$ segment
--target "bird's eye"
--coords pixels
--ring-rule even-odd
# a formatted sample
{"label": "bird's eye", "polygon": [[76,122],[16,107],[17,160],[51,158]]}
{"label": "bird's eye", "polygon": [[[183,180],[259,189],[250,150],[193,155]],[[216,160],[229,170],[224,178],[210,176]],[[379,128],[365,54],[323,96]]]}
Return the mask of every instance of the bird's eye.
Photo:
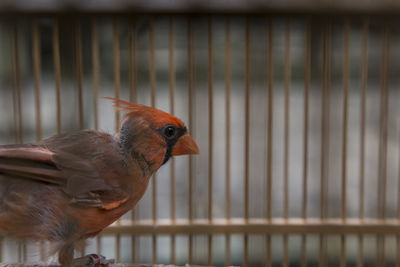
{"label": "bird's eye", "polygon": [[168,138],[170,138],[174,137],[176,132],[176,128],[172,126],[167,126],[164,130],[164,135]]}

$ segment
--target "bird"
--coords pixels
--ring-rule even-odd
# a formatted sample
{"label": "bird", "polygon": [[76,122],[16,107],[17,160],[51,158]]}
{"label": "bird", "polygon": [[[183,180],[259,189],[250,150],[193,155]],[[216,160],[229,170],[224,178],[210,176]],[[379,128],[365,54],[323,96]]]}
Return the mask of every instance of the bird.
{"label": "bird", "polygon": [[86,239],[97,235],[105,228],[134,207],[144,194],[152,175],[173,156],[199,154],[199,149],[184,123],[178,118],[166,112],[150,107],[113,98],[105,97],[113,101],[116,109],[126,111],[121,120],[120,127],[115,135],[93,130],[84,130],[56,135],[35,143],[26,144],[0,145],[0,233],[7,236],[38,241],[47,240],[52,244],[52,253],[58,253],[58,261],[63,266],[72,266],[74,250],[83,247]]}

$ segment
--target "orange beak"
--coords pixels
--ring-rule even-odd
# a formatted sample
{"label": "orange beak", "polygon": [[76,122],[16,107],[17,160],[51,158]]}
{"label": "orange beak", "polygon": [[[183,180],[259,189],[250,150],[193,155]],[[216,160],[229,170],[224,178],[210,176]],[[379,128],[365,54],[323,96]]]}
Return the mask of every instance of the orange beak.
{"label": "orange beak", "polygon": [[189,154],[199,154],[199,149],[197,145],[191,136],[187,133],[184,134],[184,135],[180,137],[178,141],[175,145],[173,149],[172,154],[173,156]]}

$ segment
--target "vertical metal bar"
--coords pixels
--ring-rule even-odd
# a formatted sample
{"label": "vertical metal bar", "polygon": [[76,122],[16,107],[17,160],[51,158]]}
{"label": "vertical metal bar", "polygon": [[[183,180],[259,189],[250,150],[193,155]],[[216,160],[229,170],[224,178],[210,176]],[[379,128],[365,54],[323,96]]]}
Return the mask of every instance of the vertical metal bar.
{"label": "vertical metal bar", "polygon": [[[187,31],[188,45],[188,88],[189,100],[188,102],[189,124],[193,133],[194,120],[193,117],[193,109],[192,111],[193,105],[193,47],[192,24],[192,20],[189,16],[188,21]],[[188,211],[189,223],[192,223],[193,217],[193,196],[192,198],[193,192],[193,160],[192,156],[189,156],[189,174],[188,193],[189,191],[188,198]],[[190,233],[188,239],[189,244],[189,248],[188,263],[192,265],[193,259],[193,237]]]}
{"label": "vertical metal bar", "polygon": [[15,21],[11,27],[12,37],[12,42],[11,46],[13,50],[12,64],[13,68],[13,99],[14,124],[16,135],[15,143],[23,143],[23,120],[22,115],[21,92],[20,68],[19,58],[18,33],[18,27]]}
{"label": "vertical metal bar", "polygon": [[[136,75],[137,71],[136,62],[136,22],[134,18],[130,23],[129,44],[129,59],[130,57],[129,64],[129,99],[132,103],[137,101],[137,79]],[[135,235],[131,235],[131,262],[134,263],[136,262],[136,244],[137,244]],[[136,212],[135,209],[131,209],[131,220],[133,224],[135,220],[135,216]]]}
{"label": "vertical metal bar", "polygon": [[244,217],[247,222],[249,215],[249,129],[250,113],[249,109],[250,79],[250,24],[249,19],[250,18],[246,17],[245,34],[245,76],[245,118],[245,156],[244,191]]}
{"label": "vertical metal bar", "polygon": [[[396,266],[399,267],[400,265],[400,236],[398,233],[396,236]],[[397,216],[396,214],[397,220],[400,220],[400,182],[398,183],[397,198]],[[400,158],[399,156],[398,169],[398,181],[400,181]],[[400,152],[399,155],[400,157]]]}
{"label": "vertical metal bar", "polygon": [[[320,204],[320,219],[323,220],[326,218],[327,214],[326,195],[328,182],[327,183],[328,177],[329,157],[328,159],[329,151],[329,106],[330,102],[329,99],[330,77],[330,58],[331,26],[331,22],[328,22],[323,29],[323,74],[322,81],[323,79],[322,90],[322,105],[321,132],[322,136],[321,141],[321,181]],[[326,235],[320,234],[320,253],[319,266],[324,266],[325,262],[326,239]]]}
{"label": "vertical metal bar", "polygon": [[119,234],[117,234],[116,237],[115,246],[116,244],[115,249],[115,253],[116,257],[115,259],[117,263],[120,263],[121,261],[121,239]]}
{"label": "vertical metal bar", "polygon": [[[119,35],[119,21],[116,17],[113,20],[113,58],[114,80],[114,90],[115,98],[118,99],[120,98],[120,58]],[[116,258],[117,262],[119,262],[120,256],[120,235],[116,233],[116,240],[115,238],[116,246],[115,244],[116,252]],[[120,111],[117,109],[115,109],[115,131],[118,131],[120,126]],[[117,220],[117,224],[120,224],[120,220]]]}
{"label": "vertical metal bar", "polygon": [[359,234],[358,237],[358,249],[357,262],[357,266],[360,267],[364,266],[363,255],[363,238],[362,234]]}
{"label": "vertical metal bar", "polygon": [[[284,137],[284,180],[283,217],[287,220],[289,216],[289,142],[290,120],[290,82],[291,77],[290,46],[290,20],[286,21],[285,40],[285,105],[284,118],[285,122]],[[283,239],[283,259],[282,266],[288,266],[288,238],[287,234],[284,234]]]}
{"label": "vertical metal bar", "polygon": [[[213,156],[213,96],[213,49],[213,31],[212,18],[210,15],[208,18],[208,64],[208,81],[209,115],[209,130],[208,137],[209,141],[208,170],[208,220],[211,224],[213,217]],[[212,236],[210,233],[208,236],[208,265],[211,266],[212,264]]]}
{"label": "vertical metal bar", "polygon": [[270,19],[268,23],[268,74],[267,72],[268,78],[268,121],[267,150],[267,183],[266,216],[268,220],[271,220],[272,214],[272,179],[273,167],[272,162],[273,132],[273,100],[274,96],[273,83],[273,29],[272,20]]}
{"label": "vertical metal bar", "polygon": [[[307,218],[307,214],[308,182],[308,144],[309,136],[308,138],[309,124],[309,94],[310,84],[311,62],[311,24],[308,20],[306,27],[305,46],[305,73],[304,82],[305,80],[304,89],[304,136],[303,143],[304,147],[303,154],[303,188],[302,211],[302,217],[304,220]],[[306,235],[302,235],[301,256],[301,264],[303,267],[307,266],[306,245]]]}
{"label": "vertical metal bar", "polygon": [[188,237],[189,249],[188,259],[188,263],[190,266],[193,262],[193,235],[191,234],[190,233]]}
{"label": "vertical metal bar", "polygon": [[271,248],[271,235],[269,234],[267,234],[266,239],[266,265],[264,266],[268,267],[272,266]]}
{"label": "vertical metal bar", "polygon": [[284,140],[284,189],[283,208],[284,206],[283,213],[283,217],[288,220],[289,210],[289,142],[290,120],[290,86],[291,73],[290,62],[290,21],[287,21],[286,25],[285,40],[285,100],[284,121],[285,119]]}
{"label": "vertical metal bar", "polygon": [[154,234],[152,236],[152,263],[153,265],[157,264],[157,236],[158,235]]}
{"label": "vertical metal bar", "polygon": [[[175,109],[175,100],[174,102],[175,94],[175,70],[174,59],[175,61],[174,52],[175,47],[174,40],[174,24],[173,26],[174,21],[172,15],[169,18],[169,85],[170,93],[169,91],[170,97],[170,113],[174,115]],[[170,170],[170,215],[172,223],[175,223],[176,216],[175,195],[175,162],[174,158],[171,159]],[[174,265],[176,262],[176,248],[175,235],[171,235],[171,240],[170,247],[171,245],[170,263]]]}
{"label": "vertical metal bar", "polygon": [[155,62],[155,50],[154,31],[154,19],[152,16],[150,19],[150,73],[151,93],[151,106],[155,108],[156,103],[155,102],[156,79]]}
{"label": "vertical metal bar", "polygon": [[[156,84],[155,63],[155,57],[154,36],[154,20],[152,17],[150,20],[150,76],[151,92],[150,90],[151,106],[155,108],[155,90]],[[154,224],[157,218],[157,201],[156,197],[157,189],[156,184],[155,175],[153,175],[152,180],[152,216],[153,222]]]}
{"label": "vertical metal bar", "polygon": [[[225,33],[225,96],[225,119],[226,127],[225,144],[226,148],[225,155],[226,160],[225,167],[225,216],[227,221],[229,221],[231,216],[231,191],[230,189],[231,185],[230,168],[231,160],[230,155],[231,151],[230,136],[231,125],[230,120],[231,119],[230,112],[230,89],[231,71],[230,67],[231,61],[231,39],[230,20],[228,16],[226,20]],[[231,265],[230,254],[230,235],[226,233],[225,238],[225,266]]]}
{"label": "vertical metal bar", "polygon": [[[380,137],[379,142],[378,183],[378,218],[382,220],[386,218],[386,197],[387,175],[387,157],[388,135],[388,103],[389,96],[388,85],[389,65],[390,49],[391,25],[386,21],[383,27],[382,54],[381,80],[380,103]],[[377,240],[378,244],[377,255],[377,263],[383,266],[384,264],[384,236],[378,234]]]}
{"label": "vertical metal bar", "polygon": [[208,239],[207,237],[208,242],[207,244],[208,256],[208,266],[213,266],[212,261],[213,263],[213,248],[212,244],[213,244],[212,242],[213,238],[212,234],[208,234]]}
{"label": "vertical metal bar", "polygon": [[380,132],[379,153],[378,180],[379,178],[378,187],[378,208],[377,213],[380,219],[384,219],[386,215],[386,187],[387,173],[386,169],[387,161],[388,121],[388,86],[387,82],[388,78],[389,58],[390,50],[390,30],[389,25],[385,24],[383,31],[382,55],[381,80],[380,103]]}
{"label": "vertical metal bar", "polygon": [[[360,126],[360,174],[359,197],[359,218],[361,222],[364,218],[364,198],[365,176],[365,141],[366,119],[366,92],[368,72],[368,56],[367,52],[368,46],[368,35],[369,23],[366,19],[363,24],[362,37],[362,44],[361,67],[361,103],[360,112],[361,116],[360,121],[361,125]],[[358,266],[360,267],[364,265],[363,258],[363,236],[360,234],[358,237]]]}
{"label": "vertical metal bar", "polygon": [[129,82],[130,89],[129,93],[130,101],[132,102],[136,102],[137,100],[137,80],[136,53],[136,21],[137,20],[133,19],[130,24],[129,43],[129,58],[130,56],[129,65]]}
{"label": "vertical metal bar", "polygon": [[326,264],[325,260],[326,242],[326,236],[324,234],[320,234],[319,237],[319,262],[319,266],[325,266]]}
{"label": "vertical metal bar", "polygon": [[100,254],[102,253],[102,249],[101,238],[103,236],[99,235],[96,240],[96,253]]}
{"label": "vertical metal bar", "polygon": [[[113,20],[113,50],[114,72],[114,80],[115,98],[119,99],[120,97],[120,57],[119,36],[119,21],[116,17]],[[120,118],[120,111],[117,109],[115,109],[115,128],[117,132],[119,128]]]}
{"label": "vertical metal bar", "polygon": [[320,218],[325,219],[327,214],[326,197],[328,175],[329,149],[329,98],[330,76],[330,48],[331,26],[330,22],[324,27],[323,38],[323,73],[322,96],[321,107],[322,111],[321,124],[321,131],[322,135],[321,142],[321,181],[320,204]]}
{"label": "vertical metal bar", "polygon": [[[272,218],[272,172],[273,174],[272,165],[272,161],[273,153],[272,155],[273,125],[273,100],[274,96],[273,83],[273,28],[272,19],[269,19],[268,24],[268,65],[267,69],[268,81],[268,122],[267,149],[267,183],[266,206],[266,217],[269,222]],[[267,266],[271,266],[271,236],[267,234],[266,243],[266,255],[267,259],[266,264]]]}
{"label": "vertical metal bar", "polygon": [[230,20],[231,19],[227,18],[226,24],[225,55],[225,60],[226,58],[225,67],[225,113],[226,133],[225,137],[226,147],[225,155],[226,159],[225,170],[225,184],[226,182],[225,191],[225,216],[228,221],[231,216],[231,198],[230,183],[231,185],[230,168],[231,161],[230,157],[231,149],[230,138],[231,124],[230,119],[231,121],[230,110],[230,89],[231,71],[230,67],[231,61],[231,57],[230,52],[231,48],[230,25]]}
{"label": "vertical metal bar", "polygon": [[[250,82],[250,24],[249,17],[246,17],[245,32],[245,94],[245,141],[245,162],[244,185],[244,217],[247,224],[249,217],[249,130],[250,112],[249,108]],[[244,257],[243,262],[243,266],[248,266],[248,236],[246,233],[244,236],[244,251],[243,253]]]}
{"label": "vertical metal bar", "polygon": [[348,117],[348,108],[349,86],[350,64],[349,58],[350,48],[350,22],[347,20],[345,24],[344,35],[344,54],[343,77],[343,117],[342,140],[342,203],[341,212],[342,220],[346,220],[347,190],[347,139]]}
{"label": "vertical metal bar", "polygon": [[346,235],[341,235],[341,252],[340,265],[341,267],[345,267],[346,265],[346,242],[345,244],[346,240]]}
{"label": "vertical metal bar", "polygon": [[83,130],[84,126],[83,105],[83,100],[82,83],[83,75],[82,50],[81,29],[80,22],[78,18],[75,23],[75,46],[76,72],[77,80],[78,98],[79,120],[79,129]]}
{"label": "vertical metal bar", "polygon": [[[129,59],[130,57],[129,64],[129,99],[132,103],[137,101],[137,79],[136,72],[137,74],[136,57],[136,22],[133,18],[130,24],[129,43]],[[134,257],[136,251],[135,246],[136,244],[134,235],[131,236],[132,250],[132,263],[136,262]],[[138,207],[131,209],[131,217],[132,223],[135,219],[135,215]]]}
{"label": "vertical metal bar", "polygon": [[208,173],[208,219],[211,223],[213,214],[212,213],[212,206],[213,197],[212,199],[213,183],[213,125],[213,36],[212,38],[213,33],[212,18],[210,15],[208,18],[208,62],[208,80],[209,116],[209,130],[208,137],[209,141],[209,145],[208,166],[209,164]]}
{"label": "vertical metal bar", "polygon": [[[192,22],[190,17],[188,20],[188,87],[189,99],[188,103],[189,115],[189,124],[193,131],[193,110],[192,112],[193,104],[193,49]],[[191,223],[193,216],[192,202],[193,184],[193,158],[189,155],[189,185],[188,192],[189,190],[188,201],[188,216]]]}
{"label": "vertical metal bar", "polygon": [[227,234],[225,236],[225,251],[226,249],[225,256],[225,266],[230,266],[231,264],[231,245],[230,236],[231,235]]}
{"label": "vertical metal bar", "polygon": [[98,112],[98,106],[99,84],[99,76],[100,72],[99,67],[99,44],[98,35],[97,22],[96,18],[93,18],[92,23],[92,31],[91,29],[92,37],[92,49],[93,81],[93,104],[94,124],[94,128],[97,130],[99,127]]}
{"label": "vertical metal bar", "polygon": [[60,134],[62,130],[61,115],[61,64],[60,55],[59,34],[59,23],[58,19],[55,19],[53,26],[53,46],[54,68],[55,78],[56,100],[56,109],[57,129],[57,133]]}
{"label": "vertical metal bar", "polygon": [[41,117],[41,103],[40,99],[41,95],[41,72],[40,43],[40,34],[38,21],[34,18],[33,23],[32,35],[33,41],[33,45],[32,49],[33,59],[34,82],[35,90],[35,109],[36,131],[36,139],[37,141],[41,140],[42,136]]}
{"label": "vertical metal bar", "polygon": [[[348,108],[349,86],[350,64],[349,56],[350,50],[350,21],[346,20],[345,24],[344,35],[344,51],[343,74],[343,118],[342,141],[342,199],[341,216],[343,221],[345,221],[347,216],[347,210],[346,212],[347,202],[347,138],[348,116]],[[346,250],[345,235],[341,235],[341,255],[340,266],[346,266]]]}
{"label": "vertical metal bar", "polygon": [[301,238],[301,265],[302,267],[306,267],[307,265],[307,252],[306,247],[307,241],[306,236],[304,233]]}
{"label": "vertical metal bar", "polygon": [[[150,71],[151,97],[150,95],[151,101],[151,106],[155,108],[156,102],[155,104],[156,81],[155,58],[155,52],[154,29],[154,19],[152,16],[150,19]],[[155,173],[152,177],[152,216],[153,224],[155,224],[157,220],[157,186],[156,177]],[[152,263],[156,265],[157,259],[157,239],[155,233],[152,236],[152,250],[153,254],[152,259]]]}
{"label": "vertical metal bar", "polygon": [[288,236],[289,235],[285,234],[283,236],[283,256],[282,265],[283,267],[287,267],[288,265],[289,260],[288,257],[289,257],[288,252]]}
{"label": "vertical metal bar", "polygon": [[243,262],[243,266],[245,267],[249,266],[248,259],[248,249],[249,251],[248,245],[249,243],[248,238],[248,234],[244,234],[244,247]]}
{"label": "vertical metal bar", "polygon": [[131,235],[131,262],[132,264],[136,263],[136,239],[135,235]]}
{"label": "vertical metal bar", "polygon": [[[174,115],[175,109],[175,100],[174,102],[175,94],[175,70],[174,59],[175,61],[174,52],[174,34],[173,17],[170,17],[169,20],[169,86],[170,92],[169,90],[170,98],[170,113]],[[170,188],[171,186],[170,203],[171,207],[170,214],[171,219],[174,223],[176,217],[175,196],[175,163],[172,157],[171,166],[171,170],[170,177],[171,175]]]}
{"label": "vertical metal bar", "polygon": [[384,254],[385,250],[384,241],[384,236],[380,234],[376,235],[377,248],[376,255],[376,266],[385,266],[385,261]]}

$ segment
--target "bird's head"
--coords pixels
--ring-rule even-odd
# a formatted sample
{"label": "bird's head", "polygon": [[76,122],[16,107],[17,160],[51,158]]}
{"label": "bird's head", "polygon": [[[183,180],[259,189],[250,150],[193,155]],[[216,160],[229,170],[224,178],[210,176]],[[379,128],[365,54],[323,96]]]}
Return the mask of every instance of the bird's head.
{"label": "bird's head", "polygon": [[150,167],[155,172],[161,165],[165,163],[173,156],[189,154],[198,154],[199,150],[195,142],[188,132],[186,127],[182,121],[175,116],[154,108],[117,99],[111,98],[107,98],[114,101],[116,108],[127,111],[122,120],[120,130],[116,135],[123,150],[138,159],[146,162]]}

